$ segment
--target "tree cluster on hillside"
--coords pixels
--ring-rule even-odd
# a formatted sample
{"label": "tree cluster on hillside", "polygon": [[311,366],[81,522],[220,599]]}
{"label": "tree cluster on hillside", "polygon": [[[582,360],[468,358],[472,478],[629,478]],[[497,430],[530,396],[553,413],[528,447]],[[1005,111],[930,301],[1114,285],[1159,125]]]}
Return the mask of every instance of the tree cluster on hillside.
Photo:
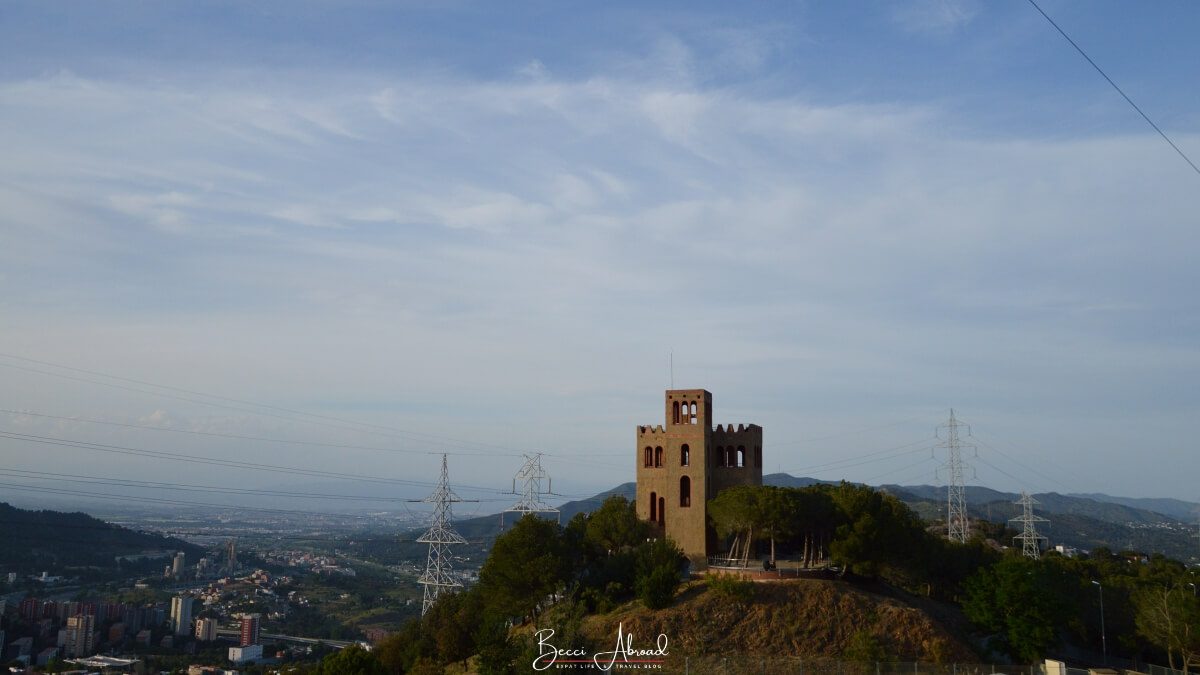
{"label": "tree cluster on hillside", "polygon": [[925,523],[898,498],[866,486],[843,483],[839,485],[815,485],[802,488],[763,486],[741,486],[722,491],[708,506],[715,532],[729,543],[730,558],[750,559],[757,544],[767,543],[772,562],[781,546],[789,550],[806,565],[828,558],[846,573],[884,580],[913,591],[946,599],[956,599],[963,581],[980,566],[996,560],[1000,555],[978,540],[958,545],[926,531]]}
{"label": "tree cluster on hillside", "polygon": [[569,619],[556,638],[559,647],[581,646],[578,625],[585,613],[603,610],[636,597],[653,609],[669,605],[681,580],[684,555],[669,539],[649,539],[650,532],[625,497],[613,496],[592,514],[578,514],[565,526],[528,514],[497,538],[481,570],[479,583],[467,591],[442,595],[425,616],[408,623],[371,652],[345,650],[324,660],[317,673],[440,673],[447,664],[463,663],[477,655],[476,667],[480,673],[515,673],[513,663],[528,663],[525,654],[530,647],[510,635],[510,626],[537,619],[550,605],[558,605]]}
{"label": "tree cluster on hillside", "polygon": [[1147,556],[1132,552],[1115,553],[1103,547],[1076,559],[1050,553],[1035,561],[1012,552],[998,563],[979,569],[968,582],[963,608],[968,618],[991,635],[990,646],[1021,661],[1042,658],[1066,642],[1099,652],[1106,647],[1109,655],[1166,664],[1174,669],[1191,670],[1200,664],[1200,600],[1196,594],[1195,572],[1181,563],[1159,555]]}

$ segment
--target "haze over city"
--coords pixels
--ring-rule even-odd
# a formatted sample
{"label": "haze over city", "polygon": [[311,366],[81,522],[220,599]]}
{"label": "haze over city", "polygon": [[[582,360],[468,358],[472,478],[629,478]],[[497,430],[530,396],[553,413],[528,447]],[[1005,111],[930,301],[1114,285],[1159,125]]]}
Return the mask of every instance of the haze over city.
{"label": "haze over city", "polygon": [[[934,428],[954,410],[976,431],[980,453],[966,482],[1001,489],[1198,499],[1194,423],[1200,410],[1195,216],[1200,177],[1028,3],[944,2],[768,4],[755,7],[546,4],[521,11],[491,3],[4,3],[0,16],[0,424],[3,469],[271,488],[333,479],[174,461],[24,440],[13,433],[210,458],[413,480],[396,494],[419,497],[436,478],[443,451],[466,498],[506,489],[525,452],[544,451],[557,493],[582,497],[633,479],[635,425],[662,423],[662,391],[673,385],[713,391],[716,421],[763,425],[765,471],[876,483],[935,483]],[[1200,156],[1198,11],[1193,5],[1047,2],[1042,5],[1186,154]],[[4,483],[63,486],[7,474]],[[43,494],[5,489],[5,502]]]}

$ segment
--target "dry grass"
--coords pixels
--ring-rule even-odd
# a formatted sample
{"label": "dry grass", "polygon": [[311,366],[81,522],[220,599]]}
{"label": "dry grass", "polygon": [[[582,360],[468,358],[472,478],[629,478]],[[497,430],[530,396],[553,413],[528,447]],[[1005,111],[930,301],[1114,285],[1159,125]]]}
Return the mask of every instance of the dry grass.
{"label": "dry grass", "polygon": [[811,658],[842,657],[853,635],[867,630],[891,660],[950,663],[975,661],[977,657],[943,622],[954,623],[955,610],[944,606],[930,607],[928,602],[892,593],[881,595],[843,581],[805,579],[755,584],[753,598],[747,602],[731,601],[708,589],[703,582],[691,581],[680,589],[672,606],[658,611],[647,610],[640,602],[630,602],[607,614],[587,617],[582,631],[597,644],[612,644],[619,622],[627,634],[632,630],[636,645],[650,646],[660,633],[667,634],[674,654],[764,654]]}

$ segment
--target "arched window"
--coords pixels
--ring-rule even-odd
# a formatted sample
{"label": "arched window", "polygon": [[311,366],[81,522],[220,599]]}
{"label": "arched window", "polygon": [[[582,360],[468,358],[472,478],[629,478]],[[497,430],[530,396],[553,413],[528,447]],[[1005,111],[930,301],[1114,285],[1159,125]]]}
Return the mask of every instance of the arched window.
{"label": "arched window", "polygon": [[673,424],[680,424],[680,406],[678,401],[674,401],[672,406],[673,414]]}
{"label": "arched window", "polygon": [[681,461],[681,466],[690,466],[690,448],[688,444],[682,444],[680,453]]}
{"label": "arched window", "polygon": [[679,507],[690,507],[690,500],[691,486],[690,479],[687,475],[680,478]]}
{"label": "arched window", "polygon": [[762,468],[762,451],[761,446],[755,446],[755,468]]}
{"label": "arched window", "polygon": [[655,492],[650,492],[650,522],[657,522],[658,518],[658,509],[657,511],[658,501],[657,496]]}
{"label": "arched window", "polygon": [[660,446],[656,446],[654,452],[654,467],[663,467],[663,448]]}
{"label": "arched window", "polygon": [[658,497],[658,523],[665,523],[665,497]]}
{"label": "arched window", "polygon": [[651,467],[653,462],[653,451],[651,447],[647,446],[644,450],[644,467]]}
{"label": "arched window", "polygon": [[724,467],[726,464],[726,456],[725,451],[723,447],[718,447],[716,453],[716,461],[718,467]]}
{"label": "arched window", "polygon": [[694,401],[690,405],[690,424],[697,424],[697,405]]}
{"label": "arched window", "polygon": [[737,467],[737,460],[736,451],[734,447],[731,446],[726,449],[726,466],[731,467]]}
{"label": "arched window", "polygon": [[736,466],[740,468],[745,467],[746,453],[744,446],[739,446],[737,449],[737,462]]}

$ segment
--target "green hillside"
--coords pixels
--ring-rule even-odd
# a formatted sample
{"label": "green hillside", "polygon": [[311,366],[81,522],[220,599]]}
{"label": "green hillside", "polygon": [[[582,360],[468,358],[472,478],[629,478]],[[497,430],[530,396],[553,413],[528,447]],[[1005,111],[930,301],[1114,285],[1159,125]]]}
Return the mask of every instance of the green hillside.
{"label": "green hillside", "polygon": [[179,539],[132,530],[105,522],[83,513],[71,513],[43,510],[24,510],[0,502],[0,540],[6,544],[0,547],[0,568],[20,574],[32,574],[46,571],[52,574],[76,574],[89,569],[96,571],[125,571],[161,570],[164,560],[116,560],[121,556],[132,556],[151,551],[184,551],[193,563],[203,553],[202,549]]}

